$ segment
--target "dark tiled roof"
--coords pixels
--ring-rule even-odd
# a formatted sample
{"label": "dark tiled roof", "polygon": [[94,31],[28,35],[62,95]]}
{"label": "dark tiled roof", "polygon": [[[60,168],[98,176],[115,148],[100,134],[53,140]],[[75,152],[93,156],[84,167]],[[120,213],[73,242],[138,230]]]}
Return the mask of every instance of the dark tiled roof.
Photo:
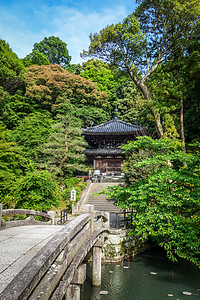
{"label": "dark tiled roof", "polygon": [[134,133],[138,131],[142,131],[143,129],[143,128],[137,125],[133,125],[129,123],[122,121],[116,117],[109,121],[93,127],[89,127],[85,129],[83,129],[83,134],[88,135],[88,134],[91,135],[91,134],[100,135],[105,134],[103,135],[114,134],[130,134]]}
{"label": "dark tiled roof", "polygon": [[84,154],[89,155],[103,155],[118,154],[122,154],[123,150],[124,149],[114,148],[99,148],[97,149],[88,149],[84,150]]}

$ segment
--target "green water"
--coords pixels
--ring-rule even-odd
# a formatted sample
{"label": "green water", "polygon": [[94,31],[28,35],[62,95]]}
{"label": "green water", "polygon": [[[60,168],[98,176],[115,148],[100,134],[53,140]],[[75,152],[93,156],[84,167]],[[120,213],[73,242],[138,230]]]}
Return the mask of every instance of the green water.
{"label": "green water", "polygon": [[[102,266],[102,286],[97,288],[90,285],[92,272],[91,267],[88,263],[87,268],[87,279],[84,285],[84,291],[81,292],[81,300],[103,300],[150,300],[181,299],[179,300],[189,299],[193,300],[198,299],[200,300],[200,270],[189,263],[182,261],[178,263],[173,263],[168,260],[164,252],[157,248],[146,252],[139,256],[134,260],[130,262],[128,269],[116,264],[108,264]],[[192,295],[188,296],[182,294],[183,291],[191,292],[199,295],[199,296]],[[107,295],[100,295],[101,290],[109,291]],[[110,285],[111,274],[108,271],[113,271],[112,280]],[[151,271],[157,273],[156,275],[150,275]],[[128,262],[124,261],[124,266],[128,266]],[[174,296],[169,296],[168,294],[172,294]]]}

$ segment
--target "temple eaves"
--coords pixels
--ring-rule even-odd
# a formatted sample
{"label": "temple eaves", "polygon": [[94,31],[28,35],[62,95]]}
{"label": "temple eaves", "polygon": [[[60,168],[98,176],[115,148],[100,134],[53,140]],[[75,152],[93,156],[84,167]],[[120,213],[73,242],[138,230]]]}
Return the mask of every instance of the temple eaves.
{"label": "temple eaves", "polygon": [[144,129],[143,128],[137,125],[135,125],[122,121],[116,116],[113,119],[107,122],[97,125],[93,127],[89,127],[85,129],[83,129],[83,134],[88,135],[101,135],[120,134],[127,135],[136,133],[137,131],[141,131]]}

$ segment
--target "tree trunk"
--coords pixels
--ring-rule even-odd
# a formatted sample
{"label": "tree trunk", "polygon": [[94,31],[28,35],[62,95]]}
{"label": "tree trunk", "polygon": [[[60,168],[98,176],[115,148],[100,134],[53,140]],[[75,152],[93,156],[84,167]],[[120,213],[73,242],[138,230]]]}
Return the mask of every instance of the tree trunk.
{"label": "tree trunk", "polygon": [[184,118],[183,102],[183,94],[181,89],[180,78],[180,74],[178,68],[176,68],[177,81],[178,85],[178,89],[180,93],[180,107],[181,105],[180,112],[180,131],[181,139],[183,143],[183,151],[186,152],[185,142],[184,125],[184,120],[183,116]]}
{"label": "tree trunk", "polygon": [[68,154],[68,145],[67,141],[68,133],[66,128],[65,141],[65,155],[61,162],[59,166],[59,167],[61,170],[63,166],[66,161]]}
{"label": "tree trunk", "polygon": [[145,84],[140,81],[139,82],[136,78],[132,77],[132,79],[136,85],[142,93],[147,101],[147,104],[154,118],[154,120],[157,132],[160,138],[162,137],[164,133],[163,132],[163,128],[162,126],[160,114],[153,105],[149,89],[148,88]]}
{"label": "tree trunk", "polygon": [[154,108],[150,106],[149,107],[150,111],[151,110],[152,115],[153,115],[156,128],[158,134],[160,138],[163,137],[164,133],[163,132],[163,128],[161,123],[160,114],[159,112],[156,112],[155,108]]}

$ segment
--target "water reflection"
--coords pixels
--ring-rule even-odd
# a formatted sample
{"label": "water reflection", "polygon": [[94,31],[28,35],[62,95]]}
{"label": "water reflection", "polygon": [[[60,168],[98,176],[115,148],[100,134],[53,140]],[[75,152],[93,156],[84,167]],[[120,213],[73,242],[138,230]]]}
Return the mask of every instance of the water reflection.
{"label": "water reflection", "polygon": [[[116,264],[102,265],[102,286],[98,288],[90,286],[91,278],[91,274],[92,270],[90,265],[87,266],[87,280],[85,283],[85,291],[81,293],[81,300],[103,300],[101,299],[110,300],[153,300],[178,299],[183,300],[192,298],[193,300],[198,299],[200,300],[200,278],[200,270],[192,265],[184,261],[177,263],[173,263],[168,260],[164,252],[158,248],[148,251],[141,255],[131,262],[129,268],[124,268]],[[181,293],[184,291],[188,291],[198,295],[186,296]],[[100,290],[106,290],[110,293],[106,295],[100,295]],[[112,278],[112,283],[110,284],[111,275],[108,271],[113,271]],[[128,266],[128,262],[124,262],[124,265]],[[156,275],[150,275],[151,272],[156,273]]]}

